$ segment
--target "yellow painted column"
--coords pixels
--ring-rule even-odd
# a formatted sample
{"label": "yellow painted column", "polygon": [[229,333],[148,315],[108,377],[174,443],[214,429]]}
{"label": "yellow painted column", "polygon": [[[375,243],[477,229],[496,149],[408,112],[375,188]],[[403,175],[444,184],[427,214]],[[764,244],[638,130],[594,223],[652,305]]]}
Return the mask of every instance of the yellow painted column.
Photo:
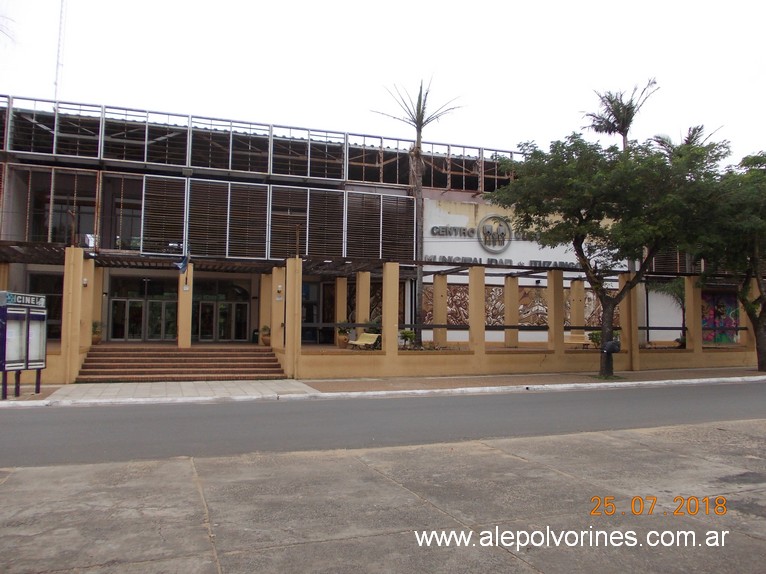
{"label": "yellow painted column", "polygon": [[270,327],[271,347],[282,351],[285,347],[284,332],[284,325],[286,306],[285,300],[286,278],[286,267],[275,267],[272,271],[272,282],[271,305],[270,319],[266,324]]}
{"label": "yellow painted column", "polygon": [[94,259],[84,259],[82,265],[82,298],[80,316],[79,348],[86,349],[92,347],[93,324],[96,315],[94,312],[94,302],[96,298],[95,263]]}
{"label": "yellow painted column", "polygon": [[189,262],[184,273],[180,273],[178,279],[178,297],[177,320],[177,344],[178,348],[190,348],[192,339],[193,288],[194,264]]}
{"label": "yellow painted column", "polygon": [[[334,319],[336,323],[344,323],[348,322],[348,277],[337,277],[335,281],[335,310]],[[336,328],[334,335],[335,344],[337,345],[337,341],[338,333]]]}
{"label": "yellow painted column", "polygon": [[[448,307],[447,303],[448,293],[448,275],[437,274],[433,276],[433,324],[447,324],[448,318]],[[439,347],[445,347],[447,344],[447,328],[433,328],[433,340],[435,345]]]}
{"label": "yellow painted column", "polygon": [[696,355],[701,355],[702,351],[702,306],[701,289],[699,286],[699,277],[695,276],[684,277],[685,295],[686,323],[686,348],[692,351]]}
{"label": "yellow painted column", "polygon": [[398,346],[399,332],[398,328],[399,308],[399,263],[391,262],[384,263],[383,275],[382,330],[382,342],[381,347],[385,354],[393,356],[398,352]]}
{"label": "yellow painted column", "polygon": [[[82,326],[83,276],[84,251],[80,248],[72,247],[67,247],[65,251],[64,276],[63,280],[61,353],[63,364],[63,383],[71,383],[75,381],[80,367],[80,346]],[[90,334],[90,328],[87,332]]]}
{"label": "yellow painted column", "polygon": [[[94,269],[93,290],[92,294],[93,298],[93,321],[100,323],[103,329],[106,329],[104,313],[104,303],[106,299],[104,287],[105,281],[105,269],[102,267],[97,267]],[[105,339],[105,333],[103,336]]]}
{"label": "yellow painted column", "polygon": [[[620,337],[621,349],[628,352],[629,356],[629,370],[637,371],[640,370],[639,340],[638,327],[638,308],[635,288],[628,293],[620,304]],[[619,275],[619,288],[621,289],[625,284],[631,278],[631,274],[624,273]]]}
{"label": "yellow painted column", "polygon": [[302,260],[297,257],[288,259],[286,263],[285,308],[285,358],[283,366],[286,375],[290,377],[296,377],[299,371],[299,363],[301,348],[302,318]]}
{"label": "yellow painted column", "polygon": [[[504,326],[519,325],[519,292],[518,277],[512,276],[506,276],[504,282],[504,289],[503,293],[504,301]],[[518,347],[519,343],[519,330],[516,328],[512,329],[506,329],[504,332],[504,343],[506,347]]]}
{"label": "yellow painted column", "polygon": [[262,327],[267,326],[271,327],[271,318],[272,302],[274,298],[273,294],[272,279],[272,274],[262,274],[260,278],[259,305],[259,324],[255,327],[259,329],[259,345],[265,345],[263,338]]}
{"label": "yellow painted column", "polygon": [[257,273],[251,273],[249,278],[250,284],[249,292],[251,297],[250,301],[249,318],[249,326],[250,332],[247,334],[251,337],[253,331],[259,330],[261,316],[260,312],[262,295],[261,290],[261,275]]}
{"label": "yellow painted column", "polygon": [[563,353],[565,348],[564,341],[564,305],[563,272],[560,270],[551,270],[547,272],[547,283],[546,296],[548,307],[547,311],[548,315],[548,348],[556,353]]}
{"label": "yellow painted column", "polygon": [[468,305],[469,321],[469,349],[473,350],[476,354],[484,354],[486,346],[485,340],[486,322],[486,312],[485,271],[485,267],[474,266],[469,269],[469,301]]}
{"label": "yellow painted column", "polygon": [[9,290],[10,269],[10,263],[0,263],[0,289],[5,291]]}
{"label": "yellow painted column", "polygon": [[[356,277],[356,323],[367,323],[370,321],[371,289],[371,276],[370,272],[357,272]],[[361,334],[364,330],[363,326],[357,329],[357,335]]]}

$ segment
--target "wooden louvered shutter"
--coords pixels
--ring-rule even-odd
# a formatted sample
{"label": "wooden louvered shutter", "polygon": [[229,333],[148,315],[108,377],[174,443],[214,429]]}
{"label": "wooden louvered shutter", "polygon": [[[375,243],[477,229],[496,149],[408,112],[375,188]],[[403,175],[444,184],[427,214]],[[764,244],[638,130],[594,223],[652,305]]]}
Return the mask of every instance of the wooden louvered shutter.
{"label": "wooden louvered shutter", "polygon": [[347,257],[380,258],[381,229],[380,224],[380,211],[381,199],[380,195],[348,192],[347,197]]}
{"label": "wooden louvered shutter", "polygon": [[344,197],[342,192],[334,191],[328,191],[311,189],[309,199],[309,236],[308,255],[323,257],[343,257],[343,219]]}
{"label": "wooden louvered shutter", "polygon": [[146,176],[144,186],[144,195],[142,229],[142,251],[148,253],[164,253],[181,254],[183,250],[185,198],[185,180],[178,178],[169,178]]}
{"label": "wooden louvered shutter", "polygon": [[228,203],[228,183],[196,180],[190,180],[188,237],[189,246],[188,253],[197,256],[215,256],[224,257],[226,253],[227,219]]}
{"label": "wooden louvered shutter", "polygon": [[305,254],[305,240],[307,229],[307,212],[308,190],[304,188],[300,188],[273,186],[272,191],[271,216],[271,244],[270,257],[279,259],[296,256],[296,249],[300,255]]}
{"label": "wooden louvered shutter", "polygon": [[414,230],[415,224],[414,201],[411,197],[382,196],[382,259],[398,261],[414,259]]}
{"label": "wooden louvered shutter", "polygon": [[692,257],[688,257],[686,253],[675,248],[665,248],[655,255],[651,265],[651,271],[659,273],[702,273],[702,267],[700,263],[692,261]]}
{"label": "wooden louvered shutter", "polygon": [[236,184],[231,184],[230,191],[229,238],[228,257],[266,258],[267,231],[268,187],[264,185]]}

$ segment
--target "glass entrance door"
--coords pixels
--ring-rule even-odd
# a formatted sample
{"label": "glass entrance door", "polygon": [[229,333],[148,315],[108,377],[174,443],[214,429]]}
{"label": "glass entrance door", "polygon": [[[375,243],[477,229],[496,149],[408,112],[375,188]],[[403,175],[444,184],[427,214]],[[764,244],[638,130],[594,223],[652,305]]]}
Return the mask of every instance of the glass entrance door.
{"label": "glass entrance door", "polygon": [[177,338],[177,301],[167,301],[149,300],[147,303],[147,333],[146,338],[149,340],[172,340]]}
{"label": "glass entrance door", "polygon": [[111,278],[110,285],[109,316],[108,339],[115,341],[150,341],[173,340],[177,338],[177,280],[168,278],[126,277],[118,277]]}
{"label": "glass entrance door", "polygon": [[197,335],[197,340],[210,342],[223,341],[248,341],[248,321],[249,307],[248,303],[228,302],[219,302],[201,301],[193,304],[193,319],[192,332]]}
{"label": "glass entrance door", "polygon": [[217,324],[218,328],[217,337],[219,341],[233,340],[232,331],[232,325],[233,321],[232,312],[232,303],[218,303],[217,307],[218,319]]}
{"label": "glass entrance door", "polygon": [[110,327],[109,336],[110,340],[143,340],[144,306],[144,300],[140,299],[112,299],[110,309]]}
{"label": "glass entrance door", "polygon": [[198,339],[201,341],[215,341],[215,311],[216,303],[204,301],[194,305],[195,309],[193,315],[196,325],[193,325],[193,333],[198,331]]}
{"label": "glass entrance door", "polygon": [[249,341],[250,305],[250,296],[246,288],[237,281],[225,279],[202,279],[194,281],[194,287],[192,309],[192,340],[202,342],[214,342]]}

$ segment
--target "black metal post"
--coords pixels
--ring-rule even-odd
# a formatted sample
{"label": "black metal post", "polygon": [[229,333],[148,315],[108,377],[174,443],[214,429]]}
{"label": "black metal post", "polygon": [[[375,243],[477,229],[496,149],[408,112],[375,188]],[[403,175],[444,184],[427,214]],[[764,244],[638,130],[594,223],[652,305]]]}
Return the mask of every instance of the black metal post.
{"label": "black metal post", "polygon": [[36,372],[35,390],[35,394],[40,394],[41,392],[41,369],[37,369]]}
{"label": "black metal post", "polygon": [[6,400],[7,398],[7,372],[3,370],[2,375],[2,400]]}
{"label": "black metal post", "polygon": [[20,398],[20,386],[21,372],[20,370],[15,372],[14,397],[18,398],[19,396]]}

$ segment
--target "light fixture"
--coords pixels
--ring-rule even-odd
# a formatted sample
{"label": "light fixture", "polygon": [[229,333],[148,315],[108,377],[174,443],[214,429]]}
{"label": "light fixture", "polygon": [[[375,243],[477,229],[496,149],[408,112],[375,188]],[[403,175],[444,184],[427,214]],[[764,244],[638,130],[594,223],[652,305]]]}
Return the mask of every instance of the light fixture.
{"label": "light fixture", "polygon": [[83,277],[82,279],[82,283],[83,287],[87,287],[88,285],[88,279],[87,277]]}

